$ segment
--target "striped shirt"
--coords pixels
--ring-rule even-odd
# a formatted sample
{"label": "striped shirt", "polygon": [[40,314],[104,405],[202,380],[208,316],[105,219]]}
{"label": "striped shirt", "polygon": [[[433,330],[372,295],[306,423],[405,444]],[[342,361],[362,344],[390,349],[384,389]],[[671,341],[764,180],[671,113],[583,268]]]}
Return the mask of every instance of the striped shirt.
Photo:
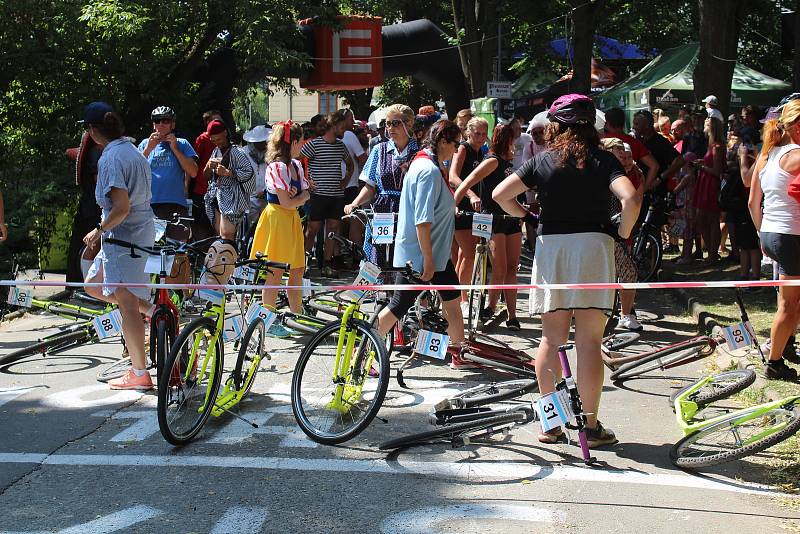
{"label": "striped shirt", "polygon": [[308,159],[310,177],[316,185],[315,195],[340,197],[345,194],[341,184],[343,178],[342,163],[350,160],[350,156],[345,144],[337,138],[334,143],[328,143],[320,136],[304,144],[301,150],[301,154]]}

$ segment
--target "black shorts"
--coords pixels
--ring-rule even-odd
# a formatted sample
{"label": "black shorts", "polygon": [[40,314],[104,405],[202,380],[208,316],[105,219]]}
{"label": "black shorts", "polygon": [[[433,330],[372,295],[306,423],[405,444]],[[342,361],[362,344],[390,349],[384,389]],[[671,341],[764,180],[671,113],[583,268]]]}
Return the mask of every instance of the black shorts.
{"label": "black shorts", "polygon": [[521,221],[516,219],[493,218],[492,225],[492,233],[495,234],[512,235],[517,233],[521,233]]}
{"label": "black shorts", "polygon": [[356,186],[352,187],[348,187],[344,189],[344,205],[351,204],[355,200],[358,195],[360,188]]}
{"label": "black shorts", "polygon": [[780,274],[787,276],[800,276],[800,235],[786,234],[766,232],[761,232],[760,236],[763,249],[766,254],[772,259],[778,263]]}
{"label": "black shorts", "polygon": [[750,217],[746,220],[733,223],[734,227],[733,236],[734,245],[740,249],[745,250],[756,250],[760,248],[758,233]]}
{"label": "black shorts", "polygon": [[[472,226],[472,215],[457,215],[455,219],[455,230],[471,230]],[[469,201],[465,199],[466,201],[467,207],[463,207],[464,202],[459,206],[459,210],[464,211],[471,211],[472,209]]]}
{"label": "black shorts", "polygon": [[[181,216],[188,216],[188,209],[185,204],[165,203],[163,204],[152,204],[151,207],[156,218],[169,221],[173,219],[174,214],[178,214]],[[186,242],[190,236],[189,230],[177,225],[167,225],[165,234],[168,238],[177,240],[182,242]]]}
{"label": "black shorts", "polygon": [[[407,291],[394,291],[388,307],[395,317],[402,318],[413,305],[416,298],[422,291],[416,290],[409,290]],[[435,273],[429,283],[436,285],[459,285],[459,280],[452,263],[449,259],[444,270]],[[456,290],[439,290],[439,294],[443,302],[448,302],[460,298],[460,291]],[[397,273],[395,279],[395,284],[399,285],[414,284],[401,273]]]}
{"label": "black shorts", "polygon": [[344,196],[325,196],[312,194],[308,206],[308,218],[312,221],[322,221],[328,219],[340,220],[343,215],[344,200]]}

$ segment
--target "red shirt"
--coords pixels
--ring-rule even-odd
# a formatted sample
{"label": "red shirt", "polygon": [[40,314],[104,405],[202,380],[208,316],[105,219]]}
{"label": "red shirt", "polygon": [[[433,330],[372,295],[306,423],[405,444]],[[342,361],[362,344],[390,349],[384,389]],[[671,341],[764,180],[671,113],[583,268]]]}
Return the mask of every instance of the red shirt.
{"label": "red shirt", "polygon": [[602,138],[617,138],[630,145],[634,161],[639,163],[641,159],[650,154],[650,152],[642,142],[633,137],[623,133],[618,134],[614,133],[606,133]]}
{"label": "red shirt", "polygon": [[203,195],[207,192],[208,186],[208,180],[204,175],[204,169],[215,147],[209,136],[206,132],[202,132],[197,138],[194,145],[195,150],[199,158],[198,165],[198,171],[193,188],[193,192],[198,195]]}

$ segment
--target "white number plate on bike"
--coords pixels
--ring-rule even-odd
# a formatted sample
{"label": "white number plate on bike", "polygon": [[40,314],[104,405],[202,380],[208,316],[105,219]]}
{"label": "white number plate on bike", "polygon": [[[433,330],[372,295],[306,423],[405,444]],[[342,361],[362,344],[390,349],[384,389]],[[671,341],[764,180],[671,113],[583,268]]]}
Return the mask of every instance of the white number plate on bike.
{"label": "white number plate on bike", "polygon": [[555,392],[543,396],[536,401],[536,409],[538,413],[542,430],[546,432],[554,428],[562,426],[567,424],[573,416],[569,404],[564,403],[561,395]]}
{"label": "white number plate on bike", "polygon": [[197,293],[199,297],[203,300],[207,301],[215,305],[221,305],[224,298],[224,295],[222,291],[218,290],[206,289],[200,289]]}
{"label": "white number plate on bike", "polygon": [[155,234],[154,241],[157,242],[161,241],[164,236],[166,232],[167,226],[167,221],[159,219],[154,219],[154,224]]}
{"label": "white number plate on bike", "polygon": [[248,265],[241,265],[234,270],[233,277],[243,281],[254,282],[255,280],[256,269]]}
{"label": "white number plate on bike", "polygon": [[417,341],[415,348],[416,353],[438,359],[444,360],[447,353],[447,349],[449,342],[449,335],[424,330],[419,330]]}
{"label": "white number plate on bike", "polygon": [[473,214],[472,225],[472,235],[480,238],[490,239],[492,235],[492,214]]}
{"label": "white number plate on bike", "polygon": [[250,306],[245,316],[246,324],[251,324],[253,320],[258,319],[262,320],[267,331],[276,318],[276,314],[259,304],[254,302]]}
{"label": "white number plate on bike", "polygon": [[223,327],[223,340],[226,342],[231,342],[240,338],[242,334],[242,324],[243,324],[241,316],[236,315],[225,319]]}
{"label": "white number plate on bike", "polygon": [[[159,274],[161,270],[161,260],[160,256],[150,255],[146,262],[144,271],[149,274]],[[167,275],[171,275],[173,264],[174,264],[175,256],[168,256],[166,263],[166,271]]]}
{"label": "white number plate on bike", "polygon": [[375,213],[373,217],[372,226],[372,242],[375,244],[391,244],[394,239],[394,213]]}
{"label": "white number plate on bike", "polygon": [[32,292],[31,288],[9,287],[7,302],[12,305],[27,308],[31,308],[32,296]]}
{"label": "white number plate on bike", "polygon": [[122,320],[121,315],[119,310],[113,310],[113,311],[98,317],[93,320],[93,325],[100,340],[119,335],[121,331]]}
{"label": "white number plate on bike", "polygon": [[[374,285],[376,284],[381,271],[380,267],[370,262],[362,260],[360,265],[358,274],[352,284],[353,286],[370,285]],[[348,297],[357,300],[363,297],[365,291],[351,290],[347,292]]]}
{"label": "white number plate on bike", "polygon": [[731,350],[734,350],[752,345],[753,341],[752,333],[752,327],[749,321],[744,323],[740,323],[722,329],[722,334],[728,346]]}
{"label": "white number plate on bike", "polygon": [[302,295],[305,297],[311,296],[315,293],[314,292],[312,288],[311,280],[307,278],[303,278],[302,281]]}

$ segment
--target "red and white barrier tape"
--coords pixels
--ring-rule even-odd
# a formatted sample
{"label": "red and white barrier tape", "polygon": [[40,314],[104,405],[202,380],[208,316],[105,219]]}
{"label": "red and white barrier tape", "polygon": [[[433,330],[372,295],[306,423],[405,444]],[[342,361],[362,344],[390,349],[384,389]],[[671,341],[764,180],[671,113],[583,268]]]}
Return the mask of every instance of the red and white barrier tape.
{"label": "red and white barrier tape", "polygon": [[161,288],[176,289],[249,290],[274,289],[294,289],[318,292],[325,291],[342,291],[355,290],[360,291],[445,290],[505,290],[546,289],[552,290],[565,289],[598,290],[621,289],[667,289],[682,288],[687,289],[712,288],[800,286],[800,278],[795,280],[731,281],[698,281],[627,283],[597,283],[551,284],[461,285],[416,284],[402,285],[393,284],[379,285],[318,285],[308,286],[262,285],[250,284],[246,285],[172,284],[130,283],[70,283],[58,281],[36,280],[1,280],[0,286],[39,287],[68,287],[72,288],[91,287]]}

